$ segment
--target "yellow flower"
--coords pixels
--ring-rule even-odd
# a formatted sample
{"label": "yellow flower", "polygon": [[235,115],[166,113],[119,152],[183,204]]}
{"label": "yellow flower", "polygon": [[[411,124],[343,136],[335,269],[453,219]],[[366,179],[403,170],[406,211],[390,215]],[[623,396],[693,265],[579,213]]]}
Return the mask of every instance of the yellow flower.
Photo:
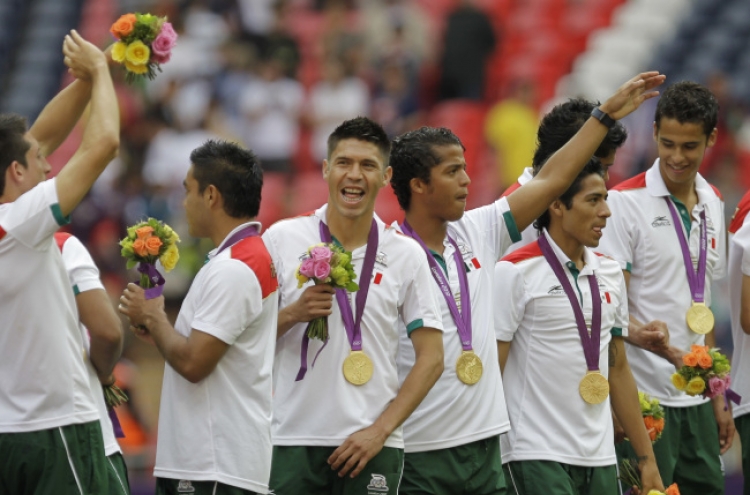
{"label": "yellow flower", "polygon": [[137,40],[129,44],[126,49],[125,56],[125,60],[134,66],[144,66],[148,63],[150,56],[150,51],[149,47],[139,40]]}
{"label": "yellow flower", "polygon": [[349,282],[348,273],[345,268],[341,266],[338,266],[333,268],[330,274],[335,284],[335,285],[343,287]]}
{"label": "yellow flower", "polygon": [[296,277],[298,281],[298,288],[302,288],[303,285],[309,281],[309,278],[304,275],[303,275],[297,270],[295,274]]}
{"label": "yellow flower", "polygon": [[678,390],[683,391],[687,388],[687,383],[684,377],[678,373],[674,373],[671,377],[671,380],[673,384]]}
{"label": "yellow flower", "polygon": [[121,63],[125,60],[125,55],[127,46],[124,42],[118,41],[112,47],[111,54],[112,60],[116,62]]}
{"label": "yellow flower", "polygon": [[663,492],[656,490],[650,490],[648,493],[648,495],[664,495],[664,492]]}
{"label": "yellow flower", "polygon": [[687,383],[686,392],[690,395],[698,395],[702,393],[705,389],[706,385],[704,380],[700,377],[694,377]]}
{"label": "yellow flower", "polygon": [[171,271],[176,265],[179,259],[179,253],[178,249],[176,245],[172,244],[159,258],[160,262],[167,272]]}
{"label": "yellow flower", "polygon": [[136,74],[144,74],[148,72],[148,69],[146,65],[134,65],[129,62],[126,59],[125,64],[126,69],[129,71]]}

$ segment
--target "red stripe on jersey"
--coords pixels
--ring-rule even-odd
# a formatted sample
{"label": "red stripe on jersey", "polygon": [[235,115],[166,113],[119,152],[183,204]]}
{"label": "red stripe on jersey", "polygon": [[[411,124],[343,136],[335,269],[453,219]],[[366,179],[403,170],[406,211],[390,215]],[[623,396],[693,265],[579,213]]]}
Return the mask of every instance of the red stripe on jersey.
{"label": "red stripe on jersey", "polygon": [[605,292],[605,295],[607,303],[611,303],[611,300],[609,292]]}
{"label": "red stripe on jersey", "polygon": [[517,263],[529,259],[536,257],[543,256],[541,249],[539,246],[538,241],[536,241],[510,253],[501,259],[501,261],[507,261],[513,263]]}
{"label": "red stripe on jersey", "polygon": [[260,284],[262,291],[262,298],[264,299],[270,294],[276,291],[278,287],[278,283],[274,266],[270,255],[260,237],[255,236],[243,239],[235,244],[231,248],[231,257],[244,263],[253,270]]}
{"label": "red stripe on jersey", "polygon": [[482,268],[477,258],[472,258],[471,261],[475,268],[476,269]]}
{"label": "red stripe on jersey", "polygon": [[508,196],[516,190],[520,188],[521,186],[520,182],[517,182],[505,189],[506,190],[502,193],[501,197],[506,197]]}
{"label": "red stripe on jersey", "polygon": [[5,236],[7,232],[0,226],[0,240]]}
{"label": "red stripe on jersey", "polygon": [[717,187],[712,184],[709,184],[713,190],[716,195],[723,201],[724,198],[723,197],[720,191]]}
{"label": "red stripe on jersey", "polygon": [[716,249],[716,239],[712,237],[711,241],[712,249]]}
{"label": "red stripe on jersey", "polygon": [[645,172],[626,180],[617,185],[612,188],[612,190],[622,191],[627,190],[638,189],[646,187],[646,174]]}
{"label": "red stripe on jersey", "polygon": [[375,274],[374,280],[374,284],[379,285],[382,279],[382,273],[379,273],[379,272]]}
{"label": "red stripe on jersey", "polygon": [[730,223],[729,230],[730,233],[736,233],[743,224],[745,219],[747,215],[750,210],[750,191],[748,191],[743,197],[739,203]]}
{"label": "red stripe on jersey", "polygon": [[62,252],[65,243],[72,235],[68,233],[64,232],[55,232],[54,237],[55,241],[60,251]]}

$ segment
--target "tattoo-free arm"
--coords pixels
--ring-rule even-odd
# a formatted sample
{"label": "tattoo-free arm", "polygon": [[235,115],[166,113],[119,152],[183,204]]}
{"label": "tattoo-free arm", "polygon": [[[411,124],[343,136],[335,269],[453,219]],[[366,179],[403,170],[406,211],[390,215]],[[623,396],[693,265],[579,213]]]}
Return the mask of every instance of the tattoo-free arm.
{"label": "tattoo-free arm", "polygon": [[77,294],[76,299],[80,320],[89,331],[90,339],[90,359],[101,381],[106,382],[109,378],[122,352],[123,340],[122,324],[106,292],[102,289],[93,289]]}

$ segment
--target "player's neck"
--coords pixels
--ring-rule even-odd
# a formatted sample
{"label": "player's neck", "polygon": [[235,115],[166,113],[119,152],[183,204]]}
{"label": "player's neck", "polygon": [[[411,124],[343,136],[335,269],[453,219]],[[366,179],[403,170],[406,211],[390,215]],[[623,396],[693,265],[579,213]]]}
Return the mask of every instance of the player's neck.
{"label": "player's neck", "polygon": [[367,244],[369,234],[373,219],[373,211],[366,212],[359,216],[355,217],[345,217],[337,213],[334,208],[328,208],[326,222],[332,236],[348,251],[353,251],[358,248]]}
{"label": "player's neck", "polygon": [[687,207],[689,212],[697,204],[698,198],[695,186],[695,180],[685,184],[666,183],[667,188],[671,195],[675,197]]}
{"label": "player's neck", "polygon": [[442,255],[444,251],[444,243],[447,233],[448,221],[422,211],[418,208],[411,207],[406,213],[405,218],[410,226],[422,240],[429,249]]}
{"label": "player's neck", "polygon": [[215,247],[219,247],[231,232],[241,225],[254,220],[254,217],[235,218],[226,216],[225,217],[214,220],[211,234],[209,236]]}
{"label": "player's neck", "polygon": [[551,224],[548,230],[549,235],[558,247],[576,266],[580,271],[585,264],[584,259],[585,246],[579,241],[564,231],[557,224]]}

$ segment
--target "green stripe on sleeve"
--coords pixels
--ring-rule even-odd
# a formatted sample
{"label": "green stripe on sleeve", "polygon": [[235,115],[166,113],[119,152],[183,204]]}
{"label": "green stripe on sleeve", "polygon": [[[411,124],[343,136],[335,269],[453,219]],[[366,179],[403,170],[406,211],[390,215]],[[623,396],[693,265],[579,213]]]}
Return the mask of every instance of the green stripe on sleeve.
{"label": "green stripe on sleeve", "polygon": [[628,262],[626,262],[626,266],[625,269],[628,273],[632,273],[632,263]]}
{"label": "green stripe on sleeve", "polygon": [[415,330],[424,327],[424,324],[422,319],[418,319],[413,321],[407,325],[407,334],[409,337],[411,333]]}
{"label": "green stripe on sleeve", "polygon": [[514,218],[511,211],[506,211],[502,214],[511,239],[514,243],[522,240],[522,236],[518,229]]}
{"label": "green stripe on sleeve", "polygon": [[71,220],[69,216],[65,217],[62,213],[61,209],[58,203],[56,203],[50,206],[52,213],[56,221],[59,226],[63,226],[69,224]]}
{"label": "green stripe on sleeve", "polygon": [[79,295],[80,294],[80,290],[77,284],[73,286],[73,291],[75,296]]}
{"label": "green stripe on sleeve", "polygon": [[622,328],[618,327],[613,327],[610,332],[613,337],[622,337],[623,333]]}

